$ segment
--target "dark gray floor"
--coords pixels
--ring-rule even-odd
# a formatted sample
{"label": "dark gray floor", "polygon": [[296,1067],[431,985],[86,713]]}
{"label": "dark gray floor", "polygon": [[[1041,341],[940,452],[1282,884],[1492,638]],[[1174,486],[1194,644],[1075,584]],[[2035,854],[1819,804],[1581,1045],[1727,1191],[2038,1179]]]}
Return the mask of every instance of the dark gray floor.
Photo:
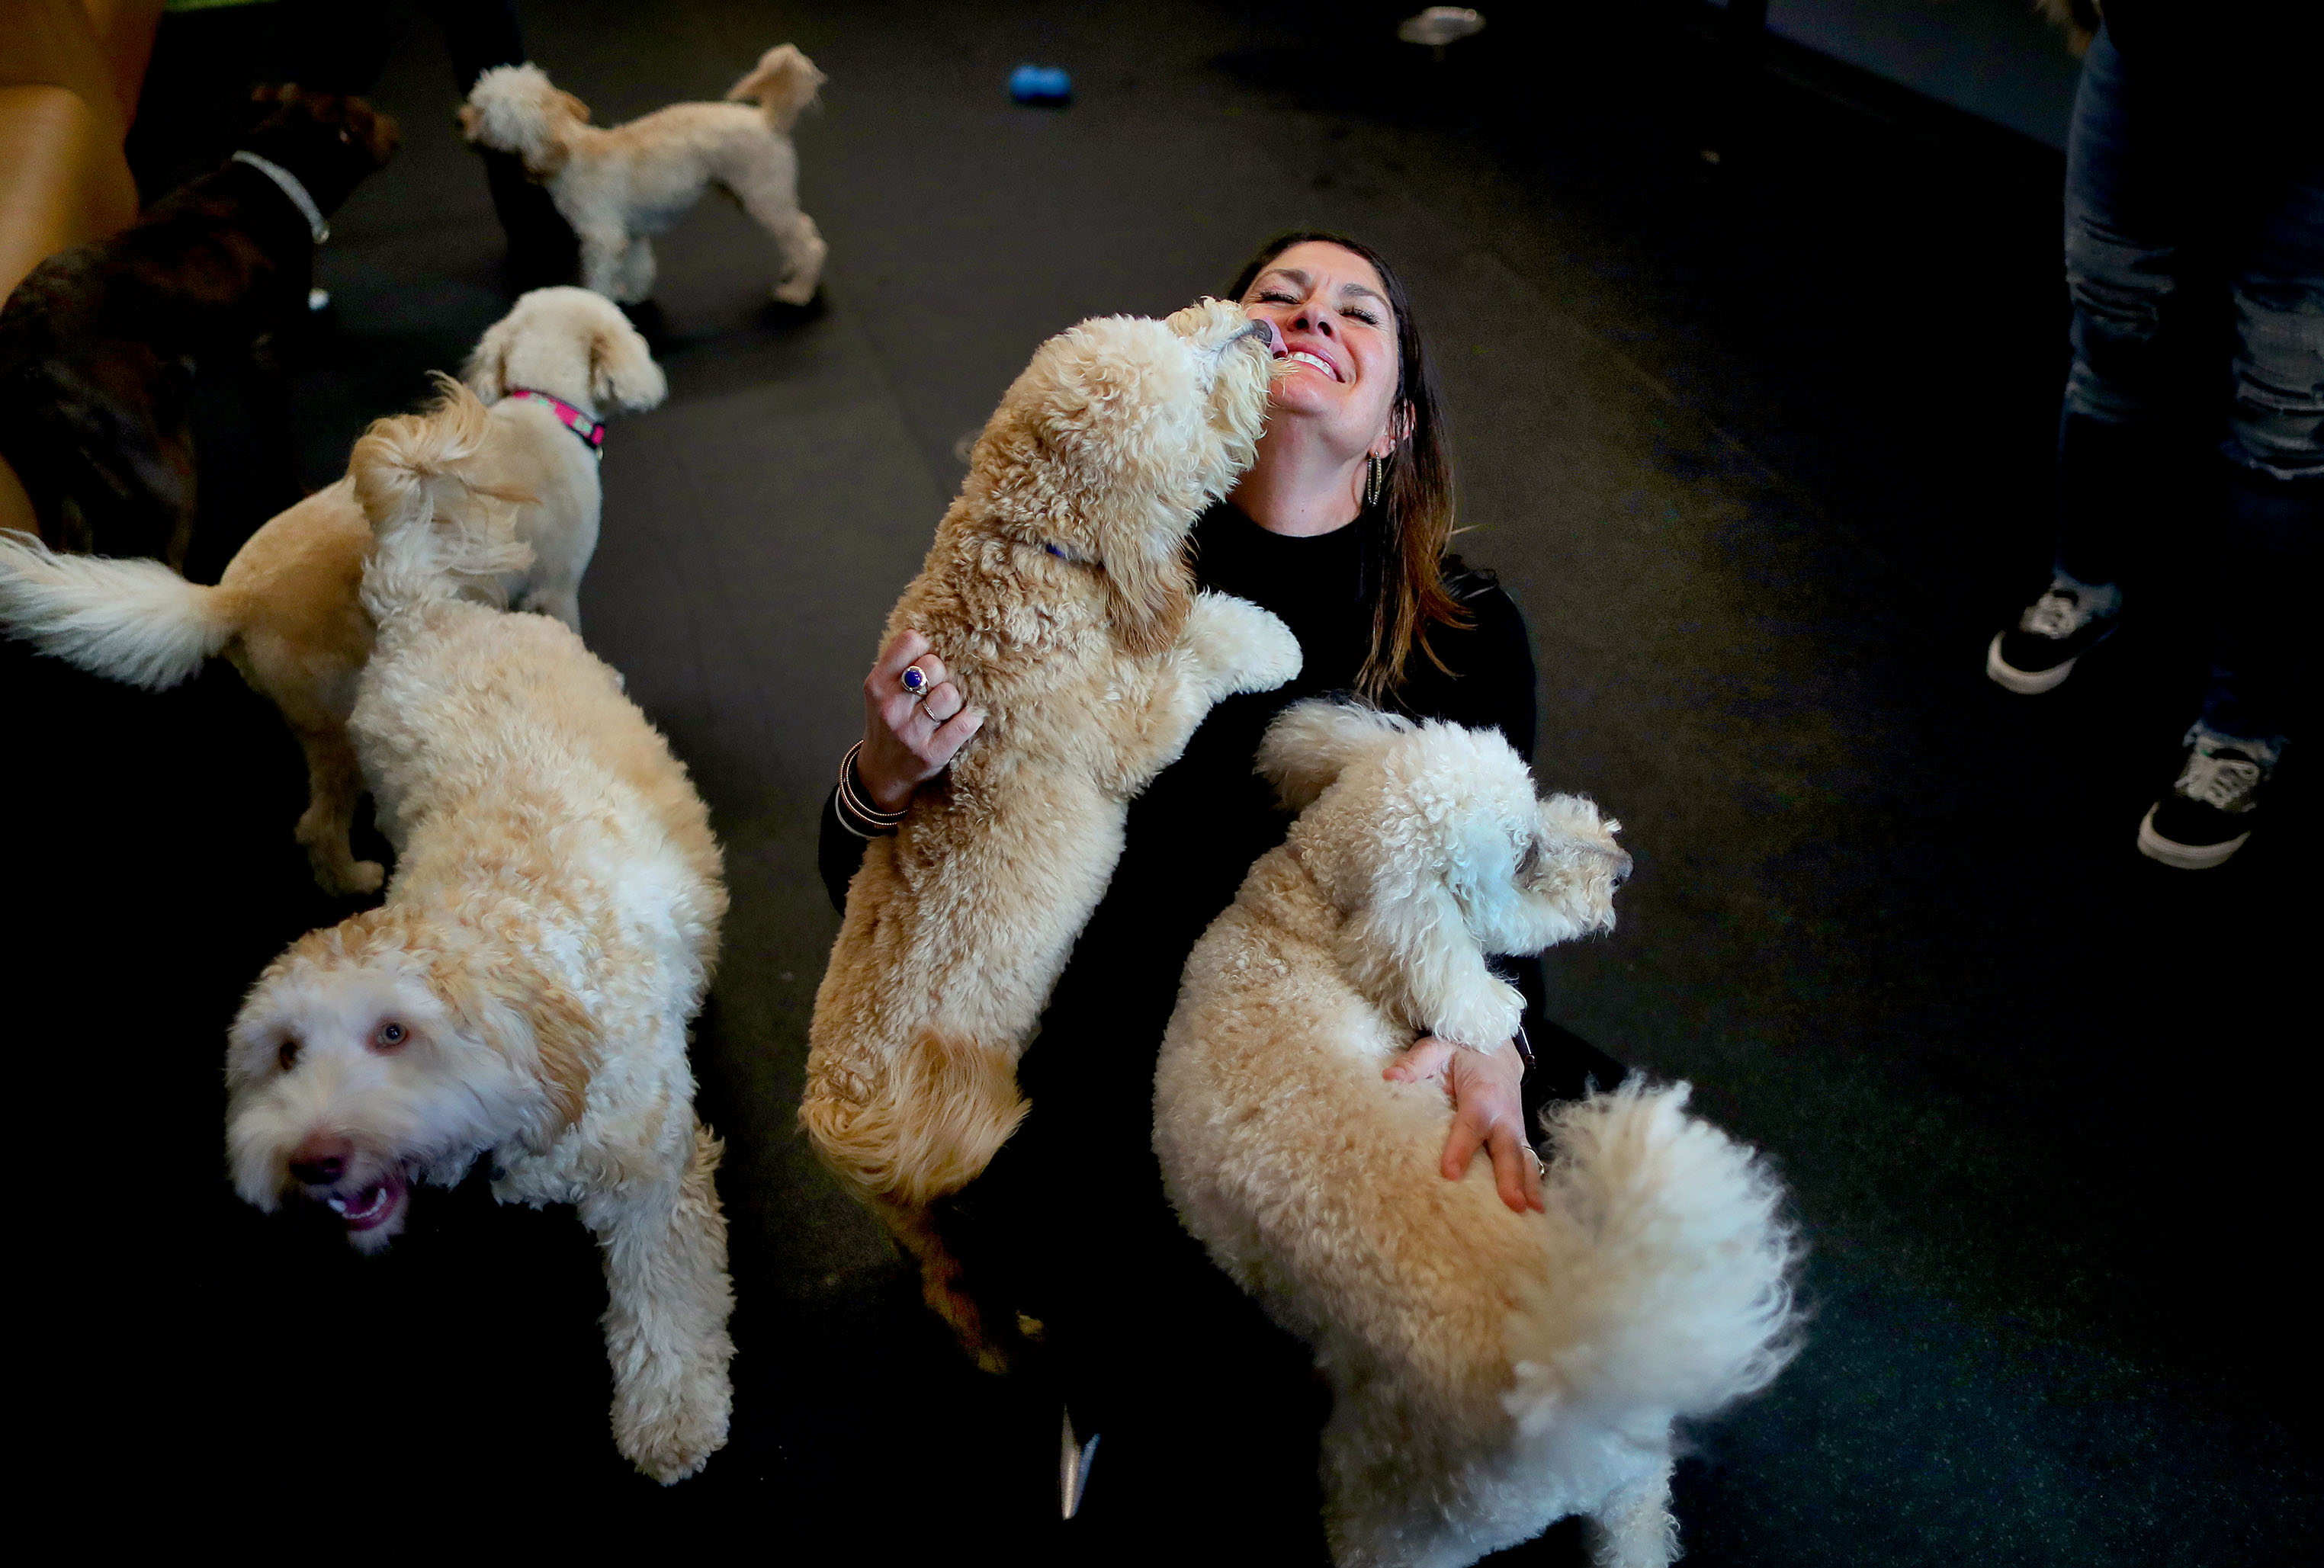
{"label": "dark gray floor", "polygon": [[[27,835],[16,939],[38,1123],[24,1259],[59,1364],[87,1369],[42,1416],[129,1490],[271,1474],[315,1501],[387,1477],[412,1517],[466,1482],[516,1474],[562,1513],[735,1527],[753,1550],[823,1543],[879,1563],[965,1537],[1038,1558],[1051,1549],[1047,1413],[957,1365],[871,1224],[817,1171],[792,1125],[808,1004],[835,923],[813,871],[814,813],[851,733],[876,629],[963,471],[956,449],[1040,337],[1090,312],[1165,309],[1222,283],[1258,238],[1289,225],[1347,227],[1399,259],[1437,355],[1455,427],[1467,554],[1499,568],[1532,621],[1542,672],[1541,779],[1595,794],[1622,818],[1640,866],[1612,939],[1551,956],[1558,1016],[1618,1058],[1696,1084],[1700,1107],[1783,1162],[1812,1243],[1811,1348],[1770,1395],[1703,1434],[1678,1488],[1692,1560],[1706,1563],[2257,1563],[2286,1557],[2317,1524],[2304,1303],[2284,1277],[2304,1248],[2309,1088],[2293,956],[2314,835],[2284,824],[2219,873],[2169,873],[2130,848],[2200,687],[2187,591],[2155,573],[2141,624],[2052,698],[2012,699],[1982,678],[1983,641],[2036,581],[2061,340],[2052,154],[1871,119],[1780,88],[1731,90],[1692,35],[1632,14],[1512,16],[1440,68],[1383,40],[1396,8],[1133,4],[826,6],[602,2],[525,8],[532,54],[607,124],[676,98],[716,97],[767,44],[794,39],[830,74],[825,109],[800,127],[804,198],[832,244],[824,307],[804,321],[763,308],[770,262],[754,229],[715,200],[664,241],[657,338],[673,396],[609,438],[604,540],[583,595],[586,633],[696,770],[728,849],[734,915],[697,1048],[707,1112],[726,1136],[741,1348],[736,1441],[703,1478],[664,1496],[623,1471],[604,1440],[594,1262],[569,1215],[496,1213],[479,1192],[426,1195],[411,1237],[360,1266],[328,1232],[242,1210],[216,1179],[219,1039],[243,985],[297,931],[331,919],[289,837],[300,781],[280,726],[224,668],[162,698],[99,686],[6,650],[0,687],[17,714],[4,806]],[[395,50],[376,97],[407,119],[407,150],[337,217],[320,271],[337,302],[302,383],[310,484],[334,476],[364,420],[410,404],[504,306],[483,180],[451,132],[449,72],[425,22],[389,13]],[[140,125],[141,172],[157,181],[222,155],[242,84],[281,69],[265,8],[171,19]],[[226,398],[206,437],[203,574],[259,520],[235,512],[240,438]],[[1075,71],[1070,110],[1012,108],[1001,84],[1028,58]]]}

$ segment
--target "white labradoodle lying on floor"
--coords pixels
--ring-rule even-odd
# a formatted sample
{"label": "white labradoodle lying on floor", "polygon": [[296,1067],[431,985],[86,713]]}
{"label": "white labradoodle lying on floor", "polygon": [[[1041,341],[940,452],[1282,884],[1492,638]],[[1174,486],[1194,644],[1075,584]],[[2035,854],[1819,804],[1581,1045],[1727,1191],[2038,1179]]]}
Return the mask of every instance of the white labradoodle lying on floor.
{"label": "white labradoodle lying on floor", "polygon": [[[159,691],[192,677],[210,657],[227,658],[249,685],[276,706],[302,747],[309,778],[309,802],[295,830],[320,888],[335,896],[374,893],[384,876],[378,862],[355,860],[348,835],[363,783],[346,726],[374,633],[357,591],[374,534],[347,476],[283,512],[253,533],[214,586],[190,583],[156,560],[58,554],[34,541],[0,531],[0,629],[94,674]],[[600,534],[602,418],[615,408],[640,410],[660,403],[667,385],[643,339],[610,301],[581,289],[556,288],[530,291],[478,341],[466,373],[481,402],[452,388],[433,416],[475,424],[458,468],[466,484],[521,500],[510,521],[531,558],[493,586],[508,603],[554,615],[578,631],[577,589]]]}
{"label": "white labradoodle lying on floor", "polygon": [[798,208],[798,158],[788,133],[826,78],[795,45],[771,48],[726,95],[728,104],[676,104],[610,129],[591,126],[587,105],[552,86],[544,72],[530,63],[493,68],[480,74],[459,116],[467,140],[519,157],[532,178],[542,183],[578,240],[584,284],[623,304],[643,301],[652,293],[656,265],[649,238],[674,226],[714,183],[727,191],[775,244],[782,270],[770,293],[780,303],[803,307],[816,293],[827,249],[815,223]]}
{"label": "white labradoodle lying on floor", "polygon": [[922,788],[896,835],[873,840],[850,888],[843,927],[816,1001],[802,1121],[825,1161],[918,1260],[927,1301],[989,1366],[1005,1360],[1011,1325],[982,1311],[932,1222],[929,1206],[981,1173],[1024,1114],[1014,1068],[1078,934],[1094,910],[1120,853],[1129,803],[1182,749],[1208,710],[1228,694],[1277,687],[1298,672],[1300,647],[1279,620],[1245,601],[1194,590],[1184,540],[1194,520],[1254,459],[1278,336],[1231,304],[1208,300],[1160,321],[1121,317],[1089,320],[1043,344],[979,438],[961,493],[940,523],[924,567],[892,611],[885,639],[908,627],[923,632],[982,725],[941,780]]}
{"label": "white labradoodle lying on floor", "polygon": [[266,1210],[294,1191],[330,1205],[366,1252],[400,1231],[415,1181],[449,1184],[488,1154],[500,1201],[575,1204],[602,1247],[610,1301],[604,1323],[614,1381],[612,1431],[622,1453],[665,1484],[694,1473],[725,1440],[731,1403],[725,1230],[713,1181],[721,1147],[694,1114],[687,1028],[706,990],[726,897],[705,807],[666,743],[569,628],[545,615],[503,612],[463,599],[523,562],[503,507],[439,476],[460,462],[461,427],[418,415],[379,422],[356,447],[351,475],[381,538],[362,589],[378,636],[350,725],[398,862],[383,906],[300,939],[260,976],[233,1028],[228,1058],[230,1167],[242,1196]]}
{"label": "white labradoodle lying on floor", "polygon": [[1683,1110],[1688,1090],[1629,1084],[1555,1111],[1543,1213],[1511,1212],[1481,1160],[1456,1183],[1438,1175],[1451,1111],[1437,1085],[1387,1082],[1382,1070],[1423,1031],[1486,1050],[1515,1033],[1522,1003],[1486,966],[1487,953],[1527,954],[1612,924],[1610,899],[1629,862],[1588,799],[1536,797],[1527,770],[1501,736],[1324,702],[1293,707],[1270,729],[1260,763],[1301,816],[1193,950],[1157,1068],[1156,1142],[1174,1204],[1214,1259],[1280,1324],[1311,1343],[1335,1394],[1323,1444],[1327,1527],[1337,1564],[1416,1568],[1469,1563],[1576,1512],[1588,1516],[1602,1568],[1658,1568],[1676,1554],[1668,1496],[1673,1421],[1708,1414],[1770,1381],[1793,1351],[1789,1275],[1795,1251],[1775,1180],[1757,1157]]}

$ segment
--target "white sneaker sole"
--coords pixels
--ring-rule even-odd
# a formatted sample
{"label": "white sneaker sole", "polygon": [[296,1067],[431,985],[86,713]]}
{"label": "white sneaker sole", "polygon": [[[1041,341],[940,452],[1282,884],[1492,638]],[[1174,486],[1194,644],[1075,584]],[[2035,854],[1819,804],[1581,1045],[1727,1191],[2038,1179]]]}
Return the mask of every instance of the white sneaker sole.
{"label": "white sneaker sole", "polygon": [[2079,654],[2047,670],[2029,672],[2018,669],[2004,661],[2000,651],[2005,632],[1996,632],[1988,648],[1985,671],[1991,679],[2012,692],[2021,695],[2037,695],[2053,689],[2066,679],[2079,659]]}
{"label": "white sneaker sole", "polygon": [[2136,846],[2143,854],[2162,863],[2182,870],[2212,869],[2227,862],[2249,839],[2249,832],[2220,844],[2203,845],[2185,845],[2161,836],[2153,827],[2156,807],[2151,807],[2139,826]]}

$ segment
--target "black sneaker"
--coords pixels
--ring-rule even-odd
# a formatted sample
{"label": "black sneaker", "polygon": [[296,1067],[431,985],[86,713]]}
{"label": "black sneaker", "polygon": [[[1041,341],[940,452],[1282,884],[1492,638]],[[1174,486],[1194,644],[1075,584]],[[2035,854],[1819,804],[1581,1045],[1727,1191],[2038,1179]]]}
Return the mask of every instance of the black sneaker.
{"label": "black sneaker", "polygon": [[2210,869],[2226,862],[2246,842],[2256,822],[2257,795],[2272,773],[2272,766],[2232,741],[2192,733],[2185,762],[2169,794],[2150,809],[2139,826],[2137,845],[2142,853],[2165,864],[2187,870]]}
{"label": "black sneaker", "polygon": [[1988,648],[1986,670],[1991,679],[2016,694],[2032,695],[2050,691],[2066,679],[2080,657],[2114,632],[2120,595],[2111,589],[2094,590],[2068,583],[2055,582],[2023,613],[2016,627],[1997,633]]}

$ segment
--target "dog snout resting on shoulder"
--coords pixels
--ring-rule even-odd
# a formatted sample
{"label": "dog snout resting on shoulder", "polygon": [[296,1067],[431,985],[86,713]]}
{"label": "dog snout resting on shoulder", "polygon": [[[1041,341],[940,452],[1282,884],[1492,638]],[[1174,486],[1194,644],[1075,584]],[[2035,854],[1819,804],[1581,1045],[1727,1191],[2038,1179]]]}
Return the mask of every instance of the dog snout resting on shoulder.
{"label": "dog snout resting on shoulder", "polygon": [[728,192],[775,244],[780,270],[770,294],[779,303],[804,307],[816,294],[827,248],[816,226],[798,207],[798,158],[788,133],[826,78],[795,45],[773,47],[727,94],[727,104],[676,104],[615,127],[593,127],[588,106],[530,64],[496,67],[481,74],[459,114],[463,133],[471,143],[520,158],[529,176],[543,184],[578,242],[586,286],[625,304],[650,297],[657,269],[650,238],[674,226],[714,183]]}
{"label": "dog snout resting on shoulder", "polygon": [[505,505],[480,504],[466,485],[421,464],[441,415],[383,420],[357,445],[350,473],[380,536],[361,591],[378,633],[348,726],[399,861],[383,905],[300,939],[259,977],[232,1028],[227,1061],[229,1164],[239,1193],[264,1210],[298,1193],[329,1204],[358,1248],[375,1250],[398,1232],[419,1184],[452,1182],[486,1155],[501,1202],[573,1203],[602,1248],[610,1303],[603,1323],[613,1377],[613,1437],[625,1457],[664,1483],[693,1474],[725,1440],[731,1401],[725,1230],[713,1179],[721,1146],[696,1117],[686,1032],[706,992],[726,899],[706,810],[667,744],[570,629],[549,616],[505,613],[474,601],[529,559]]}
{"label": "dog snout resting on shoulder", "polygon": [[1287,710],[1269,731],[1259,761],[1299,819],[1194,948],[1157,1069],[1155,1144],[1179,1217],[1240,1286],[1314,1350],[1335,1400],[1323,1439],[1327,1533],[1341,1568],[1451,1568],[1536,1536],[1560,1517],[1586,1515],[1601,1568],[1660,1568],[1676,1554],[1668,1490],[1674,1421],[1707,1416],[1770,1382],[1796,1344],[1789,1282],[1798,1250],[1765,1161],[1685,1111],[1688,1086],[1652,1089],[1637,1079],[1550,1112],[1545,1213],[1511,1212],[1482,1161],[1452,1182],[1437,1171],[1452,1112],[1438,1085],[1387,1081],[1382,1070],[1422,1032],[1488,1051],[1515,1032],[1522,1003],[1486,955],[1529,953],[1613,927],[1612,894],[1630,868],[1609,822],[1585,798],[1536,798],[1526,766],[1499,734],[1406,721],[1347,704],[1306,703]]}
{"label": "dog snout resting on shoulder", "polygon": [[1252,462],[1272,371],[1268,338],[1233,306],[1210,300],[1160,321],[1115,317],[1085,322],[1043,344],[980,436],[964,486],[887,626],[923,632],[983,724],[943,778],[922,788],[899,834],[870,844],[815,1004],[802,1121],[824,1160],[918,1261],[928,1302],[988,1366],[1006,1360],[1013,1319],[977,1298],[931,1219],[931,1205],[979,1174],[1023,1116],[1014,1066],[1075,938],[1095,908],[1120,855],[1129,801],[1180,752],[1209,708],[1230,693],[1275,688],[1298,673],[1300,649],[1282,623],[1247,602],[1195,590],[1183,547],[1193,522]]}
{"label": "dog snout resting on shoulder", "polygon": [[[300,743],[309,771],[309,800],[295,833],[324,891],[346,897],[377,891],[383,868],[355,858],[349,835],[363,782],[346,729],[374,627],[358,601],[358,583],[374,536],[352,478],[346,476],[281,513],[254,533],[215,586],[191,584],[155,560],[69,555],[0,532],[0,629],[94,674],[158,690],[178,685],[214,656],[229,659],[250,686],[274,704]],[[509,526],[531,552],[528,564],[474,590],[579,628],[577,590],[598,539],[602,494],[596,442],[605,412],[655,407],[667,389],[642,338],[610,301],[581,289],[536,290],[484,333],[467,364],[468,389],[446,382],[437,405],[402,430],[410,471],[510,508]]]}

